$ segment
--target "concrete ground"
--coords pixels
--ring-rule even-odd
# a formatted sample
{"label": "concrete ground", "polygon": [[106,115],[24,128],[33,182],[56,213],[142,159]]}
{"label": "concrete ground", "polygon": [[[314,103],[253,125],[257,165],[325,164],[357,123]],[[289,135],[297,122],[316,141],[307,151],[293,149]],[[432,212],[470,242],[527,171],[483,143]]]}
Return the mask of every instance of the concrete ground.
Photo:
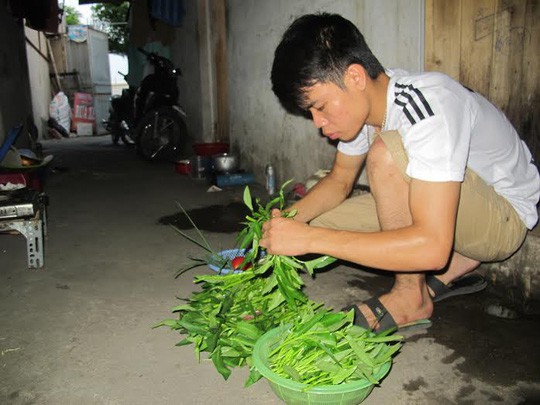
{"label": "concrete ground", "polygon": [[[263,380],[249,388],[242,387],[248,374],[246,369],[236,369],[228,381],[224,381],[209,361],[196,362],[192,346],[174,347],[182,336],[165,328],[152,329],[152,325],[171,316],[170,309],[178,303],[176,296],[186,297],[198,288],[192,284],[194,274],[210,274],[208,268],[199,268],[174,279],[174,272],[192,255],[199,255],[201,250],[158,221],[162,217],[178,213],[178,201],[188,210],[241,201],[242,188],[230,188],[214,193],[207,192],[208,183],[177,174],[171,164],[148,164],[138,159],[132,149],[112,146],[107,136],[44,141],[45,151],[55,156],[45,187],[50,200],[44,269],[32,270],[27,269],[25,239],[19,235],[0,235],[0,404],[7,404],[220,404],[249,405],[281,403]],[[501,318],[486,314],[486,305],[500,303],[499,298],[489,289],[481,293],[447,300],[436,305],[432,327],[408,337],[388,376],[366,400],[364,404],[540,404],[540,347],[538,343],[539,315],[531,313]],[[382,292],[391,285],[392,277],[343,263],[331,270],[319,273],[314,281],[305,277],[309,298],[337,308]],[[203,231],[214,249],[231,247],[237,234],[233,232]],[[216,226],[233,214],[211,209],[206,212]],[[261,186],[253,185],[253,191],[262,190]]]}

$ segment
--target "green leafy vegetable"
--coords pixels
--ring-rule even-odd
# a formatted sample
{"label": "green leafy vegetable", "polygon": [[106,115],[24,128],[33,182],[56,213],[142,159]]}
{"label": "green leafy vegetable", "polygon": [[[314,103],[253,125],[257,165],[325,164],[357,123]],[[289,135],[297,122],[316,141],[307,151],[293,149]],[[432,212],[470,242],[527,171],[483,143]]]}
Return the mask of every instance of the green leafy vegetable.
{"label": "green leafy vegetable", "polygon": [[[339,383],[353,379],[366,378],[373,380],[373,369],[390,359],[399,350],[399,345],[387,346],[388,342],[396,341],[396,337],[380,336],[351,325],[352,314],[336,313],[309,299],[303,291],[304,284],[300,273],[306,272],[313,277],[315,271],[335,262],[333,257],[323,256],[305,261],[295,257],[266,254],[259,245],[263,224],[271,218],[271,211],[277,207],[285,218],[293,218],[297,211],[283,211],[285,204],[284,189],[290,181],[284,183],[276,197],[263,205],[259,199],[254,200],[248,187],[244,190],[243,199],[250,212],[246,217],[243,230],[237,235],[237,247],[248,250],[243,262],[251,266],[251,270],[236,274],[195,276],[194,281],[202,287],[171,310],[179,318],[163,320],[153,327],[166,326],[186,336],[176,346],[193,344],[196,358],[200,361],[202,353],[207,353],[219,373],[226,379],[230,376],[232,368],[246,365],[250,366],[250,375],[245,384],[249,386],[260,379],[261,375],[253,366],[251,356],[256,341],[267,331],[281,325],[293,325],[290,332],[274,355],[275,368],[283,376],[312,385]],[[232,267],[231,261],[220,256],[214,251],[180,204],[184,213],[196,229],[198,239],[175,228],[178,233],[206,251],[205,256],[191,259],[191,263],[180,270],[177,276],[190,269],[203,265],[212,264],[219,268]],[[300,362],[292,360],[300,358]]]}
{"label": "green leafy vegetable", "polygon": [[327,310],[322,310],[312,314],[304,313],[297,323],[293,324],[277,347],[271,352],[269,357],[271,369],[278,375],[306,384],[310,388],[318,386],[346,383],[365,378],[374,384],[379,383],[374,376],[382,365],[390,360],[392,356],[400,349],[402,336],[379,336],[371,331],[352,324],[353,312],[346,313],[342,312],[334,313]]}

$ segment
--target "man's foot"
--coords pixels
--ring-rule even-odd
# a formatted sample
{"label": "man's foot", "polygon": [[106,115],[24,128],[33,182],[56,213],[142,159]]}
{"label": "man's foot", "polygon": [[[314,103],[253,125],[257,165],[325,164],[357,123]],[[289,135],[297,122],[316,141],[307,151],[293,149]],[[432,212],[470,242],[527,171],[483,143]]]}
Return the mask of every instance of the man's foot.
{"label": "man's foot", "polygon": [[426,281],[433,302],[439,302],[449,297],[474,293],[484,290],[487,285],[487,281],[480,275],[476,273],[469,273],[450,283],[446,284],[440,279],[433,275],[427,276]]}
{"label": "man's foot", "polygon": [[425,329],[431,326],[431,321],[428,319],[421,319],[403,324],[398,325],[392,316],[388,311],[385,306],[381,303],[377,297],[373,297],[363,303],[368,306],[372,313],[377,315],[377,321],[376,325],[370,325],[365,317],[357,305],[352,305],[341,309],[348,312],[352,309],[354,312],[353,324],[373,331],[377,333],[381,333],[389,331],[398,331],[403,332],[407,330]]}
{"label": "man's foot", "polygon": [[433,305],[431,300],[427,294],[427,288],[423,294],[415,294],[411,291],[402,291],[394,289],[390,292],[381,296],[377,299],[371,299],[360,305],[356,306],[355,315],[355,324],[367,325],[372,329],[378,332],[388,329],[392,327],[402,328],[420,323],[425,323],[430,317],[433,311]]}

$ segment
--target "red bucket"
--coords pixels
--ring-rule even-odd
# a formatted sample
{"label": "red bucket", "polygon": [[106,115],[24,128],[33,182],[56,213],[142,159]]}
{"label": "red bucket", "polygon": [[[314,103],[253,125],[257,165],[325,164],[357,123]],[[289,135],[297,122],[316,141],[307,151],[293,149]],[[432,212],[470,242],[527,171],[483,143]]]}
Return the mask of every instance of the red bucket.
{"label": "red bucket", "polygon": [[203,143],[193,144],[193,148],[197,156],[210,156],[223,153],[229,153],[229,144],[222,142],[216,142],[214,143]]}

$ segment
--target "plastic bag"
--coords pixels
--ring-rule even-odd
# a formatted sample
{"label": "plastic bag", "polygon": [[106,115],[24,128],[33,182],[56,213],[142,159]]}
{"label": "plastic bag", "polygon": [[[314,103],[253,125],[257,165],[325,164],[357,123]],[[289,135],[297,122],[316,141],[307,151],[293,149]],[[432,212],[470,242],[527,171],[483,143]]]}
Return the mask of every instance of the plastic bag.
{"label": "plastic bag", "polygon": [[52,100],[49,107],[49,113],[50,117],[54,118],[57,122],[60,125],[69,133],[70,129],[71,111],[69,104],[68,97],[62,92],[58,92]]}

